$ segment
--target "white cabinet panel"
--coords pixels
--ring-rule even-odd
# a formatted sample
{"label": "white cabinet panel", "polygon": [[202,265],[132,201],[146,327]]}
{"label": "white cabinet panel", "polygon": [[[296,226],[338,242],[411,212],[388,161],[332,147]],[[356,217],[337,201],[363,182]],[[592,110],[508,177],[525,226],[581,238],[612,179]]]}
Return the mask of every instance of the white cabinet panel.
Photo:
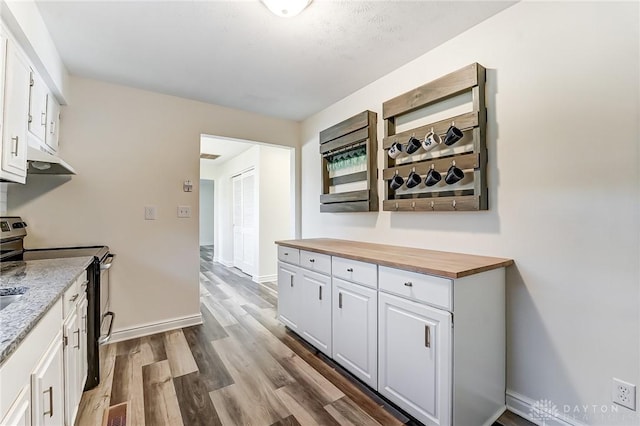
{"label": "white cabinet panel", "polygon": [[52,94],[49,94],[47,98],[47,110],[46,129],[45,142],[49,149],[54,152],[57,152],[59,144],[59,139],[60,105]]}
{"label": "white cabinet panel", "polygon": [[301,296],[298,300],[304,316],[302,323],[302,330],[301,334],[306,340],[328,356],[331,357],[331,316],[332,312],[331,307],[331,278],[325,275],[309,271],[300,267],[298,273]]}
{"label": "white cabinet panel", "polygon": [[453,307],[452,297],[453,293],[453,289],[452,281],[449,279],[407,271],[399,269],[379,266],[379,289],[385,291],[419,301],[451,311]]}
{"label": "white cabinet panel", "polygon": [[27,127],[28,123],[30,76],[30,69],[26,61],[13,42],[8,41],[6,45],[5,70],[4,115],[2,138],[1,178],[25,184],[26,178]]}
{"label": "white cabinet panel", "polygon": [[377,388],[377,291],[373,289],[341,280],[333,277],[332,281],[333,303],[332,327],[333,359],[361,380],[373,388]]}
{"label": "white cabinet panel", "polygon": [[293,264],[299,264],[300,252],[298,249],[291,248],[282,246],[278,246],[278,259],[281,261]]}
{"label": "white cabinet panel", "polygon": [[20,392],[16,400],[13,404],[4,418],[0,421],[0,425],[7,426],[31,426],[31,396],[29,383],[28,382]]}
{"label": "white cabinet panel", "polygon": [[378,268],[376,264],[364,262],[333,256],[332,259],[332,275],[339,278],[373,288],[377,288],[378,274]]}
{"label": "white cabinet panel", "polygon": [[299,269],[294,266],[279,262],[278,267],[278,318],[288,327],[294,331],[299,332],[299,320],[301,311],[300,306],[303,295],[296,284],[296,275]]}
{"label": "white cabinet panel", "polygon": [[31,376],[32,406],[32,426],[59,426],[64,424],[64,384],[63,361],[62,335],[59,331],[55,337],[53,343],[47,351]]}
{"label": "white cabinet panel", "polygon": [[387,294],[379,293],[379,382],[378,391],[404,409],[426,425],[448,425],[451,421],[451,362],[452,358],[451,335],[451,313]]}
{"label": "white cabinet panel", "polygon": [[64,400],[65,404],[64,416],[66,425],[72,425],[77,408],[76,399],[78,399],[78,378],[79,368],[78,368],[80,340],[80,332],[78,326],[78,317],[75,309],[63,323],[63,329],[64,341],[63,346],[65,396]]}
{"label": "white cabinet panel", "polygon": [[40,141],[44,142],[45,140],[47,123],[47,114],[48,88],[37,73],[31,71],[31,83],[29,105],[29,111],[28,128],[30,133]]}
{"label": "white cabinet panel", "polygon": [[328,275],[331,274],[331,256],[323,254],[308,251],[300,250],[300,266],[310,270],[314,271]]}

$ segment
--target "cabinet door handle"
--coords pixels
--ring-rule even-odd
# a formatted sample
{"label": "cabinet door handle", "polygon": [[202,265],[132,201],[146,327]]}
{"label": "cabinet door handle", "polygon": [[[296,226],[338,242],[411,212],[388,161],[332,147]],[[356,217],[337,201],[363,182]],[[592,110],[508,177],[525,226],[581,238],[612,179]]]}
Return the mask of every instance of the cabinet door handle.
{"label": "cabinet door handle", "polygon": [[72,347],[79,349],[80,347],[80,329],[78,328],[77,330],[72,333],[77,335],[77,345],[75,345]]}
{"label": "cabinet door handle", "polygon": [[70,302],[75,302],[77,299],[79,295],[80,294],[76,294],[70,298]]}
{"label": "cabinet door handle", "polygon": [[83,328],[82,332],[85,333],[87,332],[87,317],[85,314],[82,318],[83,324]]}
{"label": "cabinet door handle", "polygon": [[425,347],[429,348],[431,347],[431,343],[430,328],[428,325],[425,325]]}
{"label": "cabinet door handle", "polygon": [[342,309],[342,294],[343,293],[339,292],[339,308]]}
{"label": "cabinet door handle", "polygon": [[41,124],[42,126],[46,126],[46,112],[42,112],[41,115]]}
{"label": "cabinet door handle", "polygon": [[54,408],[53,401],[53,389],[51,385],[47,390],[43,391],[43,394],[48,392],[49,394],[49,410],[43,412],[43,416],[49,414],[49,417],[53,417],[54,412],[53,411],[53,406]]}
{"label": "cabinet door handle", "polygon": [[313,258],[309,260],[310,263],[314,263],[315,262],[315,258],[314,260]]}
{"label": "cabinet door handle", "polygon": [[13,148],[11,152],[12,155],[17,156],[18,154],[18,148],[19,140],[19,136],[18,136],[11,138],[12,142],[12,148]]}
{"label": "cabinet door handle", "polygon": [[347,268],[347,272],[353,272],[353,268]]}
{"label": "cabinet door handle", "polygon": [[293,277],[294,279],[293,275],[290,275],[290,285],[292,288],[294,284],[293,280],[294,282]]}
{"label": "cabinet door handle", "polygon": [[319,300],[322,300],[322,286],[319,286]]}
{"label": "cabinet door handle", "polygon": [[406,282],[405,281],[404,286],[411,287],[413,286],[412,282]]}
{"label": "cabinet door handle", "polygon": [[290,253],[286,252],[285,251],[284,256],[288,256],[289,254]]}

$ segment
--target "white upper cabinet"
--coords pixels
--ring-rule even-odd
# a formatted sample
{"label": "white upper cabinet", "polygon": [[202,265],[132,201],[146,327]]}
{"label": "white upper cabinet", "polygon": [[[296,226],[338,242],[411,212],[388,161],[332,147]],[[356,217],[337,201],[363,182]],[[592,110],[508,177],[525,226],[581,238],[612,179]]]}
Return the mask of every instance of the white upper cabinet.
{"label": "white upper cabinet", "polygon": [[31,73],[30,90],[29,115],[28,128],[30,133],[40,141],[44,142],[45,140],[47,121],[47,113],[48,89],[44,82],[39,75],[32,71]]}
{"label": "white upper cabinet", "polygon": [[47,110],[45,143],[49,149],[55,153],[58,150],[59,140],[60,105],[52,94],[48,94],[47,99]]}
{"label": "white upper cabinet", "polygon": [[3,104],[2,154],[0,175],[1,179],[25,184],[26,178],[27,129],[28,123],[29,97],[31,71],[27,62],[15,44],[10,40],[3,40],[6,46],[5,61],[4,95]]}

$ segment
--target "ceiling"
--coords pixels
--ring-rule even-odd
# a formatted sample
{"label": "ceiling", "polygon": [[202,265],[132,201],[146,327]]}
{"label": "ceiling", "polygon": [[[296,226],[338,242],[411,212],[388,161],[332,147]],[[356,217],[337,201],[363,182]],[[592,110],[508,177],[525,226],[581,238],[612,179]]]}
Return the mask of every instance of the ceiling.
{"label": "ceiling", "polygon": [[256,143],[244,142],[234,139],[229,139],[221,137],[217,137],[206,135],[202,135],[201,138],[200,153],[220,155],[219,157],[213,160],[207,159],[201,159],[201,161],[205,161],[209,164],[219,165],[247,150],[256,145]]}
{"label": "ceiling", "polygon": [[383,76],[513,4],[505,1],[402,1],[316,0],[298,17],[288,19],[274,16],[258,0],[196,1],[62,1],[37,0],[40,11],[64,62],[71,74],[226,106],[292,120],[302,120]]}

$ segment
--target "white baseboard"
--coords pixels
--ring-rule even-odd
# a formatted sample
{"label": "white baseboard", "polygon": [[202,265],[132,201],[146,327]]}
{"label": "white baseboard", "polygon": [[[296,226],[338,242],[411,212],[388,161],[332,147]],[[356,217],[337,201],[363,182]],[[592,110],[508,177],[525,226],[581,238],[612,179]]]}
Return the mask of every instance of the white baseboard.
{"label": "white baseboard", "polygon": [[233,267],[233,261],[226,260],[222,259],[219,259],[218,262],[227,267]]}
{"label": "white baseboard", "polygon": [[273,275],[256,276],[252,276],[252,281],[259,283],[272,282],[277,281],[277,274],[271,274]]}
{"label": "white baseboard", "polygon": [[113,343],[141,337],[180,328],[202,324],[203,322],[201,314],[200,313],[195,315],[179,318],[169,320],[160,322],[145,324],[137,326],[113,331],[112,336],[108,343]]}
{"label": "white baseboard", "polygon": [[[513,391],[507,389],[506,396],[506,400],[507,408],[514,413],[526,419],[539,426],[587,426],[577,420],[569,418],[562,414],[562,407],[557,407],[558,412],[552,412],[548,410],[540,415],[533,415],[534,405],[540,401],[535,401],[530,398]],[[552,407],[548,408],[553,408],[553,401],[548,401]],[[544,404],[543,406],[539,408],[544,408]]]}
{"label": "white baseboard", "polygon": [[489,418],[482,426],[490,426],[494,424],[502,414],[506,411],[507,408],[508,407],[504,406],[494,413],[494,415]]}

